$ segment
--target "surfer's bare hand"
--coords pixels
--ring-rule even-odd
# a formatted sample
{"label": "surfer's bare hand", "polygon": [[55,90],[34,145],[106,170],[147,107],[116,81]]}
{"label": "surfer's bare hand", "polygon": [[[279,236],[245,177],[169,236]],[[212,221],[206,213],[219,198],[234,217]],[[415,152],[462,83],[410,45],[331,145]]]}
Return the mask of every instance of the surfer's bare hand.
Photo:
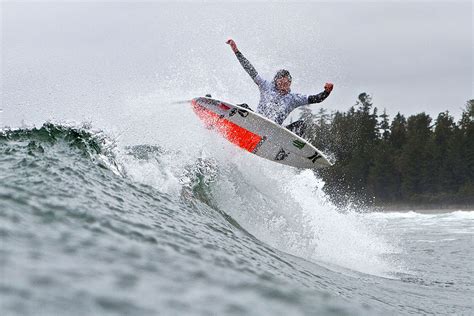
{"label": "surfer's bare hand", "polygon": [[329,93],[333,90],[333,84],[331,83],[326,83],[324,87],[324,90]]}
{"label": "surfer's bare hand", "polygon": [[236,44],[234,40],[230,39],[229,38],[226,42],[232,49],[234,53],[238,52],[238,49]]}

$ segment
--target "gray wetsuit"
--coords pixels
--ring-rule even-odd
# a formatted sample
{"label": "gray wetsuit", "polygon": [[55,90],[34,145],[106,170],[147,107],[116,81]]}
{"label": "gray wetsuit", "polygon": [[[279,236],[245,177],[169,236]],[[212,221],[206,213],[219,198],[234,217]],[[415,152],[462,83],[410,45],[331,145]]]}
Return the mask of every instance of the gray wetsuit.
{"label": "gray wetsuit", "polygon": [[243,67],[257,85],[260,91],[260,100],[257,108],[257,112],[281,125],[291,112],[298,107],[309,104],[322,102],[329,94],[329,92],[324,91],[316,95],[306,95],[289,92],[290,93],[284,94],[280,93],[277,89],[274,82],[267,81],[260,76],[250,62],[245,58],[241,52],[236,52],[236,56]]}

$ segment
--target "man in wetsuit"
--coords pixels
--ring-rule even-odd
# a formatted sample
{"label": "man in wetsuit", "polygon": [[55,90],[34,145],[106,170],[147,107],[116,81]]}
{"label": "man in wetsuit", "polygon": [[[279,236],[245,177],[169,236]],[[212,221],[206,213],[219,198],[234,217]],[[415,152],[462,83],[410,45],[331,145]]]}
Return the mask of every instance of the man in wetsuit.
{"label": "man in wetsuit", "polygon": [[[281,125],[291,112],[298,107],[309,104],[321,102],[327,98],[333,89],[333,83],[326,83],[324,87],[324,91],[318,94],[309,96],[295,93],[292,93],[290,89],[292,78],[288,70],[282,69],[278,71],[271,82],[261,78],[255,69],[251,64],[238,49],[234,41],[230,39],[225,43],[229,44],[240,63],[260,89],[260,100],[257,108],[257,112]],[[287,128],[301,136],[304,132],[304,128],[303,121],[299,120],[287,126]]]}

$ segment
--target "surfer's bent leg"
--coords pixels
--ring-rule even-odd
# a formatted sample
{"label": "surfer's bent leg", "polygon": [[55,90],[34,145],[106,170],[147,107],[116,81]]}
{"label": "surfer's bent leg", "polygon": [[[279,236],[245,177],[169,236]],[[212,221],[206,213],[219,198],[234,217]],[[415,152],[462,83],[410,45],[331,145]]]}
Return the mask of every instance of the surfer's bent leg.
{"label": "surfer's bent leg", "polygon": [[301,137],[304,134],[306,127],[303,120],[298,120],[286,126],[287,129]]}

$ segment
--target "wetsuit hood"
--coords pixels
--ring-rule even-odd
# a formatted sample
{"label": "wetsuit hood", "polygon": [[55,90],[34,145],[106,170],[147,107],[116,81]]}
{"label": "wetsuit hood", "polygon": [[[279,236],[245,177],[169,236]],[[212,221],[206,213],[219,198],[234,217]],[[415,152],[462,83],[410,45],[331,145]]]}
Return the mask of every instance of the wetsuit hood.
{"label": "wetsuit hood", "polygon": [[279,70],[278,70],[273,79],[273,83],[276,85],[276,80],[280,79],[281,78],[287,77],[291,83],[292,79],[292,77],[289,71],[285,69],[281,69]]}
{"label": "wetsuit hood", "polygon": [[[292,79],[291,75],[289,71],[285,69],[280,69],[275,75],[272,82],[273,84],[274,90],[275,88],[278,92],[280,90],[277,88],[277,84],[276,82],[278,79],[286,77],[291,83]],[[291,90],[289,90],[285,93],[281,93],[284,95],[287,94],[291,92]]]}

